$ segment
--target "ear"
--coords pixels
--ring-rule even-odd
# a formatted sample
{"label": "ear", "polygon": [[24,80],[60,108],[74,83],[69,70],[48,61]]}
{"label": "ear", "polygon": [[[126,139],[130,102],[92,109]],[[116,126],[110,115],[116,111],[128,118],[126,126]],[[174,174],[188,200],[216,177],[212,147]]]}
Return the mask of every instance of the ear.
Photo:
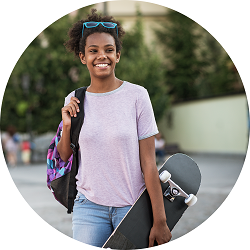
{"label": "ear", "polygon": [[116,62],[117,64],[120,60],[121,55],[121,51],[120,51],[116,53]]}
{"label": "ear", "polygon": [[79,54],[80,61],[81,59],[82,64],[86,64],[86,60],[84,55],[81,51]]}

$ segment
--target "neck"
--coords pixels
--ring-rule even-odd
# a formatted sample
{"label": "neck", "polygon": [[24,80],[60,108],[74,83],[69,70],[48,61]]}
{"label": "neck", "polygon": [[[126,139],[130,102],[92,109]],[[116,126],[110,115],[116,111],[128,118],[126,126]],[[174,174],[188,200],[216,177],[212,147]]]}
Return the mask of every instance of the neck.
{"label": "neck", "polygon": [[118,88],[122,85],[122,81],[115,77],[114,77],[111,79],[107,78],[103,79],[91,79],[91,83],[89,87],[88,88],[88,92],[99,93],[104,93],[112,91]]}

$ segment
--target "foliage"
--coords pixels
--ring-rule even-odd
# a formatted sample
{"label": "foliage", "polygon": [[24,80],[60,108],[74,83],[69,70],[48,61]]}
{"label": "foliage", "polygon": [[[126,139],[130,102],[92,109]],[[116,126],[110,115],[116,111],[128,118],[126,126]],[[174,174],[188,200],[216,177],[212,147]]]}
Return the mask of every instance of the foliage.
{"label": "foliage", "polygon": [[156,30],[156,34],[160,42],[164,47],[164,54],[167,59],[165,71],[165,77],[166,85],[169,86],[169,93],[173,96],[175,100],[183,100],[196,97],[197,95],[197,90],[195,84],[195,79],[200,75],[199,69],[202,64],[202,62],[198,60],[195,54],[195,51],[197,47],[197,42],[198,36],[192,33],[195,28],[195,23],[190,19],[182,15],[175,11],[169,10],[167,17],[167,21],[162,25],[162,29]]}
{"label": "foliage", "polygon": [[137,19],[134,26],[130,31],[126,32],[123,42],[123,47],[122,51],[121,60],[116,67],[116,74],[118,78],[123,79],[136,84],[143,86],[148,90],[151,100],[157,122],[163,116],[164,112],[167,108],[169,103],[169,99],[167,93],[167,89],[164,83],[164,78],[163,71],[162,62],[159,57],[156,53],[149,50],[145,43],[143,35],[143,27],[140,13],[138,10],[137,15]]}
{"label": "foliage", "polygon": [[217,96],[221,95],[230,94],[236,92],[244,90],[243,85],[239,78],[238,73],[233,63],[228,55],[220,45],[208,32],[204,32],[203,38],[206,46],[206,50],[204,52],[204,57],[208,65],[205,69],[202,76],[200,78],[198,84],[199,93],[199,97]]}
{"label": "foliage", "polygon": [[155,30],[155,32],[159,41],[163,46],[165,58],[168,58],[165,62],[165,83],[169,88],[169,93],[172,97],[174,101],[184,101],[203,97],[214,96],[229,93],[233,90],[232,86],[236,79],[236,74],[230,66],[232,63],[230,59],[220,46],[217,41],[204,30],[196,23],[187,17],[173,10],[169,10],[163,23],[161,29]]}
{"label": "foliage", "polygon": [[[20,58],[15,67],[8,82],[4,95],[1,113],[1,129],[5,130],[8,125],[15,125],[19,132],[31,132],[31,130],[38,133],[42,133],[50,131],[56,131],[58,124],[61,119],[61,109],[66,95],[78,87],[89,85],[90,81],[89,73],[86,67],[79,62],[79,59],[74,59],[74,55],[68,53],[63,45],[67,37],[67,31],[74,22],[81,19],[88,12],[90,7],[86,7],[78,11],[77,16],[67,15],[52,24],[48,27],[36,38],[31,43]],[[128,32],[124,41],[121,60],[117,66],[116,73],[117,77],[143,86],[147,88],[150,95],[157,119],[161,117],[167,104],[166,90],[163,84],[163,73],[160,60],[156,55],[150,52],[143,42],[143,28],[139,16],[135,28],[130,32]]]}
{"label": "foliage", "polygon": [[51,131],[55,131],[61,119],[61,110],[64,101],[64,97],[70,92],[77,88],[83,83],[86,85],[90,82],[88,72],[78,60],[74,60],[74,56],[66,51],[63,44],[67,38],[67,31],[74,22],[82,18],[90,7],[86,7],[79,10],[76,16],[66,15],[46,28],[39,36],[34,39],[24,52],[17,63],[11,75],[6,88],[3,100],[1,114],[1,129],[4,130],[9,125],[15,125],[19,132],[30,132],[31,129],[38,133]]}

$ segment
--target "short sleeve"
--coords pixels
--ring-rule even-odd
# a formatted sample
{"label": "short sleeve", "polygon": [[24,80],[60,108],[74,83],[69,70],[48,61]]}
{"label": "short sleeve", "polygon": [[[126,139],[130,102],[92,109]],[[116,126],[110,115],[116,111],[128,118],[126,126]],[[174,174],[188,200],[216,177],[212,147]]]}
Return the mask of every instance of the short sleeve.
{"label": "short sleeve", "polygon": [[149,95],[146,89],[142,88],[140,92],[141,93],[138,93],[136,109],[137,109],[137,123],[138,139],[140,140],[148,138],[159,133],[158,128],[156,123],[152,105],[150,99]]}
{"label": "short sleeve", "polygon": [[74,97],[75,95],[75,91],[73,91],[69,94],[67,95],[69,96],[65,97],[65,99],[64,106],[68,105],[71,99],[71,97]]}

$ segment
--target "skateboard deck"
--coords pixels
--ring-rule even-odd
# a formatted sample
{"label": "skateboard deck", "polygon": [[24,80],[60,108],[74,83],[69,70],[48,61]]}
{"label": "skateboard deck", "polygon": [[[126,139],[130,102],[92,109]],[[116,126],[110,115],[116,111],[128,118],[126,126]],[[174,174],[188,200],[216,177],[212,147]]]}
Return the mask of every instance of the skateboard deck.
{"label": "skateboard deck", "polygon": [[[190,157],[184,154],[178,153],[169,157],[159,170],[159,175],[161,182],[162,191],[164,198],[164,203],[167,220],[167,224],[170,230],[171,231],[182,216],[186,209],[197,201],[196,195],[200,186],[201,180],[201,174],[198,166]],[[153,223],[153,217],[151,203],[147,190],[145,189],[137,200],[103,246],[103,248],[120,249],[136,249],[147,248],[149,243],[149,236]]]}

